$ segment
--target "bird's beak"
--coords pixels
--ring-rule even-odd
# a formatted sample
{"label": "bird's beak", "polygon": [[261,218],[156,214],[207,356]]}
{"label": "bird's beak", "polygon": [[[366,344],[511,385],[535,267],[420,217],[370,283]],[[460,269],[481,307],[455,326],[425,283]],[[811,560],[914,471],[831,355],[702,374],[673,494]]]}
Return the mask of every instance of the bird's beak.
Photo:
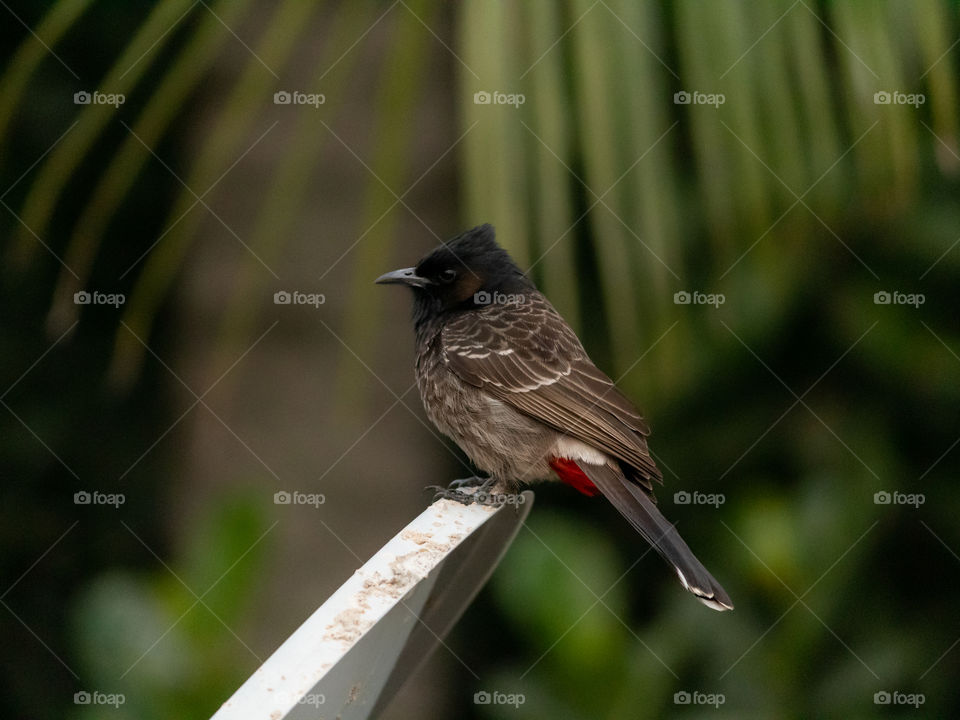
{"label": "bird's beak", "polygon": [[416,268],[412,267],[395,270],[385,274],[376,279],[375,284],[402,284],[415,287],[423,287],[433,284],[429,279],[416,275]]}

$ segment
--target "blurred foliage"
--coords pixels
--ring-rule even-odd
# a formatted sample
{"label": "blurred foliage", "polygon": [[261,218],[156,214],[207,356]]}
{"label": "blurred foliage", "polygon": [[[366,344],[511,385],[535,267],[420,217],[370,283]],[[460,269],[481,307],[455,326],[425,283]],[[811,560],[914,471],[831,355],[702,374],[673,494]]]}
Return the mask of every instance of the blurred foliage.
{"label": "blurred foliage", "polygon": [[[135,575],[125,572],[107,572],[94,579],[78,597],[74,609],[73,630],[78,643],[76,653],[86,672],[87,688],[110,688],[109,692],[123,694],[125,700],[110,717],[146,719],[180,717],[186,707],[199,716],[209,716],[247,678],[235,658],[242,647],[259,661],[263,661],[231,628],[240,627],[264,574],[264,561],[269,544],[253,543],[267,532],[260,501],[232,499],[201,524],[200,536],[188,538],[186,557],[172,567],[165,565],[163,572]],[[77,718],[103,717],[103,707],[78,707]],[[234,635],[235,643],[221,642],[224,630]],[[225,571],[223,559],[235,560]],[[126,668],[118,679],[118,668]]]}
{"label": "blurred foliage", "polygon": [[[543,488],[532,519],[456,638],[468,662],[485,668],[484,687],[527,695],[521,708],[473,707],[474,679],[465,675],[455,695],[475,717],[655,717],[678,711],[672,696],[682,690],[725,694],[726,703],[710,716],[875,717],[874,691],[925,692],[927,716],[956,715],[960,651],[950,651],[960,628],[954,602],[960,582],[956,443],[960,340],[955,301],[960,273],[958,175],[959,5],[945,0],[748,3],[744,0],[467,2],[335,3],[164,0],[148,5],[63,0],[8,8],[33,29],[5,22],[0,124],[3,223],[2,351],[6,414],[3,443],[6,577],[15,579],[69,522],[74,478],[30,438],[25,426],[84,466],[83,477],[107,475],[173,419],[139,339],[162,342],[163,311],[202,227],[204,199],[234,164],[273,132],[271,98],[290,69],[332,98],[350,95],[363,64],[378,63],[376,88],[362,106],[374,117],[369,181],[356,213],[357,236],[337,241],[350,280],[343,339],[362,358],[375,354],[383,307],[368,291],[370,277],[416,257],[396,236],[397,220],[426,129],[413,109],[426,90],[430,68],[442,63],[456,79],[442,123],[453,127],[462,228],[490,220],[505,245],[579,331],[594,358],[648,413],[654,429],[652,447],[667,477],[660,504],[735,599],[736,612],[713,616],[678,590],[671,576],[641,544],[608,507]],[[112,673],[196,600],[168,572],[104,551],[43,571],[49,584],[19,588],[35,605],[30,624],[51,642],[69,633],[85,671],[113,688]],[[227,358],[252,341],[274,260],[283,255],[296,218],[314,201],[306,191],[357,106],[330,102],[322,117],[301,113],[283,121],[291,138],[271,154],[239,235],[255,254],[231,282],[214,346]],[[208,634],[222,629],[196,607],[126,686],[130,717],[205,715],[242,676]],[[217,538],[193,541],[174,569],[192,589],[209,586],[220,563],[257,539],[264,521],[242,505],[209,522]],[[26,716],[50,657],[36,650],[4,667],[11,713]],[[257,564],[253,562],[205,602],[240,623]],[[128,294],[120,322],[83,310],[72,294],[96,286]],[[163,466],[143,473],[140,513],[151,548],[162,532],[148,502],[162,491]],[[16,378],[71,328],[80,341],[66,358],[57,353],[21,386]],[[74,91],[94,88],[127,95],[122,109],[70,103]],[[342,405],[364,406],[347,377],[358,367],[345,350],[334,393]],[[925,492],[921,509],[873,504],[874,492]],[[677,490],[724,493],[720,508],[674,504]],[[877,305],[874,292],[924,293],[922,307]],[[679,291],[724,294],[722,306],[675,304]],[[519,107],[474,103],[478,91],[524,95]],[[876,104],[876,92],[923,93],[923,105]],[[720,106],[674,103],[681,91],[724,95]],[[85,523],[90,548],[109,548],[114,535]],[[252,51],[224,60],[239,24]],[[64,384],[69,376],[108,380],[127,394],[102,394],[98,382]],[[48,588],[73,606],[68,632]],[[122,440],[108,447],[97,435],[110,427]],[[364,55],[373,27],[381,50]],[[319,14],[324,30],[319,40],[308,32]],[[33,526],[15,533],[19,515]],[[485,638],[491,622],[506,630]],[[86,418],[109,417],[96,429]]]}

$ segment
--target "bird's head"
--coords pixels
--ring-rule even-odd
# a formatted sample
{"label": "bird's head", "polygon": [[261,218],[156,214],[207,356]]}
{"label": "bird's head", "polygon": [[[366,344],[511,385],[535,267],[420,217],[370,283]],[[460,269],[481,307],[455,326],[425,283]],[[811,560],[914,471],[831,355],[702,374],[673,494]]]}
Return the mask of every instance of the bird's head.
{"label": "bird's head", "polygon": [[413,289],[416,301],[415,313],[418,320],[449,311],[464,310],[488,304],[497,296],[520,294],[533,290],[534,286],[503,249],[496,242],[492,225],[484,224],[461,234],[433,250],[414,267],[400,269],[380,276],[375,282],[381,284],[403,284]]}

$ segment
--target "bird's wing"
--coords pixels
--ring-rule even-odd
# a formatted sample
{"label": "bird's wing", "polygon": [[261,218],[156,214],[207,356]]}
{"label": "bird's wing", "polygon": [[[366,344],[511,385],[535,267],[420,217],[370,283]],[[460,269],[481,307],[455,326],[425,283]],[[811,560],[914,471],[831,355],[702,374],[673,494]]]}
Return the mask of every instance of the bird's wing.
{"label": "bird's wing", "polygon": [[663,478],[650,455],[645,438],[650,430],[639,411],[590,360],[574,332],[544,297],[535,292],[523,295],[523,302],[497,303],[455,316],[445,324],[442,334],[442,347],[445,364],[461,379],[547,425],[593,446],[633,467],[647,489],[652,490],[650,480]]}

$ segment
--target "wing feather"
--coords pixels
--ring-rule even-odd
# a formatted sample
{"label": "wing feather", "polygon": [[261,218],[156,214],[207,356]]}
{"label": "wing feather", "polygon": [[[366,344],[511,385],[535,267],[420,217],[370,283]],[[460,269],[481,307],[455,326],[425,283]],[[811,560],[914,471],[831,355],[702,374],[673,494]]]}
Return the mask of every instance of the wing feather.
{"label": "wing feather", "polygon": [[635,406],[617,389],[612,380],[593,364],[573,331],[544,297],[538,293],[529,293],[522,303],[494,304],[455,317],[446,323],[442,332],[443,358],[448,367],[465,382],[483,389],[518,410],[558,430],[590,444],[634,468],[639,478],[648,489],[652,479],[660,480],[662,476],[651,457],[646,443],[649,427]]}

